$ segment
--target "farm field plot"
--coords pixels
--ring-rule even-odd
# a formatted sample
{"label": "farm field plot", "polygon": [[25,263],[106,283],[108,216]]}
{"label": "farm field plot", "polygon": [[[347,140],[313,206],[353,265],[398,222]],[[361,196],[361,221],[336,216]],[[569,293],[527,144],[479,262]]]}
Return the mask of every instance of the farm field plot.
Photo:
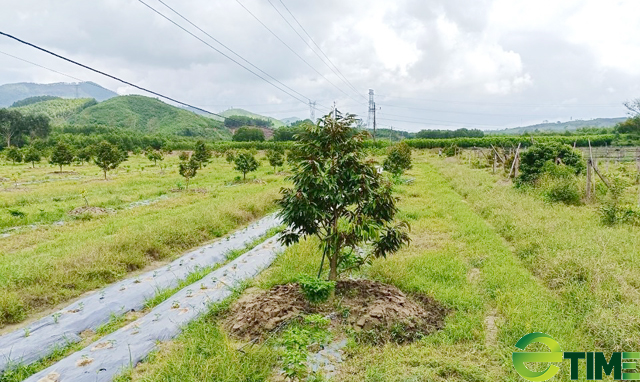
{"label": "farm field plot", "polygon": [[[566,349],[590,349],[606,351],[635,348],[638,335],[634,319],[638,307],[632,282],[634,270],[624,264],[632,261],[631,249],[638,248],[637,233],[629,228],[611,229],[600,226],[593,210],[587,207],[582,210],[546,204],[505,184],[485,170],[471,169],[464,165],[443,160],[425,152],[414,153],[414,168],[407,174],[415,179],[415,183],[398,186],[400,217],[411,223],[412,244],[387,260],[378,260],[355,275],[394,285],[407,294],[422,293],[431,296],[449,309],[444,328],[412,344],[374,344],[353,333],[348,334],[343,358],[333,379],[339,381],[521,381],[511,362],[514,345],[523,335],[536,331],[550,334]],[[119,381],[199,380],[207,378],[224,381],[277,380],[280,353],[267,346],[249,345],[230,334],[224,322],[228,304],[215,308],[209,316],[190,325],[178,339],[164,345],[145,362],[120,377]],[[314,239],[288,248],[272,267],[254,282],[250,294],[282,284],[295,282],[301,272],[313,276],[320,258]],[[555,380],[570,380],[568,367],[564,367]],[[610,248],[614,242],[622,247]]]}
{"label": "farm field plot", "polygon": [[[347,331],[330,339],[331,344],[340,344],[341,359],[336,364],[331,381],[520,381],[510,358],[515,344],[525,333],[544,332],[556,339],[564,349],[590,349],[608,352],[639,348],[637,282],[637,269],[633,267],[639,244],[638,227],[624,225],[612,227],[603,226],[594,205],[569,206],[547,203],[534,191],[517,189],[487,169],[471,169],[466,160],[442,159],[427,151],[413,151],[413,168],[405,174],[414,181],[397,185],[399,218],[410,223],[412,243],[387,259],[379,259],[351,274],[355,279],[362,278],[395,286],[408,296],[425,295],[442,305],[446,312],[443,327],[414,342],[390,341],[373,332]],[[3,253],[3,273],[12,279],[9,298],[30,302],[29,296],[43,296],[61,301],[119,278],[132,271],[173,256],[271,210],[284,180],[264,166],[256,176],[267,184],[253,182],[226,187],[235,175],[223,159],[216,159],[194,181],[194,188],[208,188],[209,193],[177,193],[152,205],[133,209],[118,209],[117,214],[71,221],[63,226],[20,232],[3,240],[10,242],[22,236],[35,242],[22,248],[22,241],[13,241],[18,258]],[[279,285],[299,282],[300,274],[315,276],[321,255],[315,238],[288,247],[269,269],[253,281],[243,285],[230,300],[214,306],[206,316],[188,325],[177,339],[164,343],[142,363],[122,373],[116,381],[189,381],[196,380],[241,381],[282,381],[283,347],[251,343],[233,333],[229,324],[236,304]],[[174,170],[165,169],[167,178],[157,185],[148,180],[149,195],[174,186],[180,180]],[[141,181],[141,173],[123,170],[106,183]],[[112,260],[103,263],[99,256],[85,257],[85,245],[98,245]],[[43,279],[51,290],[46,292],[19,279],[27,270],[39,284]],[[66,243],[64,253],[36,241],[43,236]],[[162,244],[161,256],[151,259],[147,247]],[[569,367],[562,367],[555,380],[570,381]],[[64,289],[70,277],[84,281],[75,289]],[[31,267],[34,258],[57,267]],[[280,341],[287,335],[276,331],[267,341]],[[25,306],[25,312],[37,312],[41,305]],[[51,257],[38,256],[34,248],[56,255]],[[95,279],[96,269],[111,274]],[[122,242],[110,243],[115,232]],[[119,206],[130,204],[134,199],[123,199]],[[323,376],[312,374],[312,380],[322,380]],[[73,234],[79,243],[68,244]],[[76,205],[84,203],[80,197],[75,198]],[[89,261],[85,264],[76,264],[80,259]],[[349,309],[340,313],[348,317]]]}
{"label": "farm field plot", "polygon": [[[221,236],[273,210],[273,203],[284,181],[282,175],[274,175],[267,164],[249,176],[246,183],[234,181],[238,174],[223,158],[216,158],[199,172],[191,182],[189,192],[182,190],[184,181],[177,171],[177,155],[169,156],[155,166],[142,156],[133,155],[119,169],[108,175],[108,181],[95,165],[75,165],[63,168],[64,174],[55,173],[56,168],[48,165],[18,165],[6,164],[0,167],[3,184],[0,196],[0,230],[6,234],[0,240],[0,327],[19,322],[40,311],[117,280],[130,273],[173,258],[190,248]],[[79,213],[74,216],[68,212],[87,205],[107,210],[104,214]]]}

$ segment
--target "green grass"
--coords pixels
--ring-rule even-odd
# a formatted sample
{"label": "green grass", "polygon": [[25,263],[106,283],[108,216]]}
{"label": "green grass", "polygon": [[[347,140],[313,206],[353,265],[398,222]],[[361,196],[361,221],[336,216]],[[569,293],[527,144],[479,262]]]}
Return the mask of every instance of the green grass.
{"label": "green grass", "polygon": [[[425,153],[418,153],[409,175],[416,178],[415,184],[399,186],[401,216],[409,220],[412,228],[412,245],[386,260],[376,260],[372,266],[361,271],[359,275],[395,285],[408,293],[419,292],[433,296],[453,311],[447,318],[445,329],[414,344],[402,346],[389,344],[379,347],[363,344],[351,345],[348,350],[348,357],[336,379],[340,381],[469,381],[520,380],[511,363],[511,353],[517,340],[524,335],[534,331],[541,331],[553,335],[566,349],[582,349],[589,336],[576,328],[577,321],[558,296],[543,285],[512,250],[500,233],[464,202],[462,197],[451,188],[451,184],[429,163],[434,160]],[[315,275],[320,259],[316,239],[311,239],[289,248],[254,282],[260,289],[295,281],[300,274]],[[190,356],[187,350],[177,345],[198,340],[192,332],[186,332],[173,344],[162,350],[132,375],[133,380],[184,380],[181,374],[169,372],[169,365]],[[485,319],[495,311],[496,333],[486,331]],[[568,369],[564,368],[559,380],[568,380]],[[234,376],[240,380],[249,380],[248,375]],[[476,278],[468,277],[476,268],[478,273]],[[218,324],[213,321],[206,324],[209,328]],[[202,323],[197,323],[194,330],[201,330]]]}
{"label": "green grass", "polygon": [[[400,216],[411,224],[412,244],[386,260],[380,259],[356,274],[395,285],[407,293],[417,292],[432,296],[451,309],[444,329],[413,344],[374,346],[351,341],[336,381],[522,381],[512,366],[511,355],[519,338],[531,332],[544,332],[554,337],[565,351],[629,351],[640,348],[637,267],[633,266],[640,242],[639,228],[629,226],[603,227],[594,206],[568,206],[545,203],[538,193],[518,190],[483,169],[472,169],[465,165],[442,161],[426,152],[414,152],[414,167],[408,174],[416,182],[398,186]],[[280,351],[270,346],[246,346],[246,355],[235,350],[243,345],[229,338],[221,328],[217,313],[227,308],[218,305],[215,312],[189,326],[177,340],[165,344],[145,362],[121,377],[120,381],[189,381],[193,380],[248,381],[269,380],[279,368]],[[253,284],[261,289],[296,281],[300,274],[315,275],[320,261],[317,239],[311,239],[288,248]],[[569,367],[565,362],[556,380],[569,381]],[[495,328],[488,327],[487,318],[495,320]]]}
{"label": "green grass", "polygon": [[518,191],[482,170],[473,170],[464,166],[434,162],[450,181],[453,188],[465,197],[470,206],[488,221],[512,247],[515,255],[526,269],[536,276],[538,283],[555,296],[567,316],[563,321],[571,323],[577,336],[583,337],[585,341],[581,348],[610,351],[627,351],[640,348],[640,300],[638,296],[640,273],[635,265],[638,261],[640,244],[640,228],[627,225],[608,227],[601,224],[596,205],[572,206],[545,203],[536,193]]}
{"label": "green grass", "polygon": [[[0,210],[4,226],[39,223],[44,226],[40,229],[26,229],[0,240],[0,326],[21,321],[36,312],[123,278],[132,272],[158,262],[172,259],[189,249],[221,236],[273,210],[279,189],[284,185],[283,177],[272,174],[266,165],[251,175],[262,179],[265,183],[248,182],[227,186],[237,175],[230,165],[219,158],[198,173],[190,188],[205,188],[209,193],[169,192],[181,179],[174,166],[177,159],[173,156],[165,161],[171,166],[162,173],[159,167],[148,167],[149,162],[142,158],[132,158],[126,165],[137,166],[146,165],[144,170],[123,168],[111,176],[109,181],[100,180],[97,167],[88,165],[73,168],[87,177],[80,180],[65,180],[70,174],[56,175],[64,180],[59,182],[37,183],[17,189],[9,188],[2,192],[3,204]],[[86,188],[89,204],[118,209],[117,214],[78,220],[66,215],[67,211],[85,204],[79,192]],[[32,170],[25,166],[0,165],[0,176],[19,169],[21,179],[41,180],[51,169],[45,166]],[[153,205],[131,209],[123,209],[133,201],[152,198],[168,194],[168,199],[159,201]],[[48,223],[64,219],[69,224],[59,227]],[[12,216],[10,210],[18,210],[24,213],[24,218]]]}

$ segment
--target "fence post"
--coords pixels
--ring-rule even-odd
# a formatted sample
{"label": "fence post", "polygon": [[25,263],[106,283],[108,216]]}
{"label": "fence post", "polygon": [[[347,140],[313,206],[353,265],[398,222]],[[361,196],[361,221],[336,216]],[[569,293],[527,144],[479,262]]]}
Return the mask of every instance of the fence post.
{"label": "fence post", "polygon": [[586,199],[588,203],[591,199],[591,182],[592,174],[591,176],[592,160],[588,158],[587,163],[587,169],[586,190]]}

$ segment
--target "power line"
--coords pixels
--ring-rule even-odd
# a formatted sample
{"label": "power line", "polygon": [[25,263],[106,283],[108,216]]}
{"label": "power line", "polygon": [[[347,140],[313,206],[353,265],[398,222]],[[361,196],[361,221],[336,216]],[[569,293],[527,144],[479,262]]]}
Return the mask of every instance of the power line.
{"label": "power line", "polygon": [[314,40],[302,25],[285,4],[283,0],[279,0],[280,2],[289,14],[311,41],[318,49],[322,54],[336,70],[342,77],[343,81],[345,81],[351,89],[353,89],[357,94],[366,99],[366,97],[361,94],[342,73],[339,69],[324,52],[318,44]]}
{"label": "power line", "polygon": [[348,96],[350,96],[346,93],[331,81],[313,66],[304,58],[299,54],[289,45],[283,40],[253,13],[244,5],[239,0],[235,1],[244,9],[255,19],[277,39],[295,55],[320,76],[339,91]]}
{"label": "power line", "polygon": [[[399,108],[406,109],[427,111],[431,112],[440,113],[463,114],[472,115],[499,116],[506,117],[541,117],[540,115],[528,114],[506,114],[484,113],[461,111],[442,110],[414,107],[393,105],[387,104],[380,104],[380,106],[395,108]],[[386,114],[392,116],[405,117],[400,115]]]}
{"label": "power line", "polygon": [[47,70],[64,76],[81,82],[86,82],[83,80],[64,73],[49,68],[38,64],[7,53],[0,50],[0,54],[2,54],[13,58],[30,64]]}
{"label": "power line", "polygon": [[399,122],[421,124],[440,124],[446,126],[467,126],[469,125],[485,127],[499,127],[501,126],[483,124],[471,123],[466,123],[451,121],[436,120],[426,119],[419,119],[407,117],[408,118],[414,119],[414,121],[408,120],[403,120],[380,117],[379,119],[382,120],[394,122]]}
{"label": "power line", "polygon": [[496,103],[489,102],[475,101],[460,101],[442,100],[406,97],[402,97],[385,95],[379,95],[380,97],[389,98],[423,101],[440,103],[453,104],[466,104],[489,105],[507,106],[514,107],[587,107],[614,107],[622,105],[620,104],[547,104],[503,103],[496,102]]}
{"label": "power line", "polygon": [[267,76],[280,84],[293,92],[307,99],[307,97],[288,86],[269,74],[252,63],[221,42],[217,39],[212,36],[204,30],[192,22],[180,13],[161,0],[157,0],[162,4],[184,20],[191,25],[210,38],[228,50],[236,56],[245,62],[261,72]]}
{"label": "power line", "polygon": [[[157,10],[141,0],[138,1],[157,14],[182,30],[200,41],[209,47],[225,57],[243,68],[274,87],[290,96],[295,99],[305,104],[307,103],[307,97],[292,89],[291,90],[306,100],[301,99],[285,90],[262,76],[215,47],[210,44],[199,37]],[[239,57],[244,60],[243,58],[225,46],[221,44],[223,46]],[[288,88],[284,83],[283,86]],[[267,76],[272,77],[268,75],[268,73]]]}
{"label": "power line", "polygon": [[175,103],[195,109],[205,113],[217,116],[226,120],[226,118],[216,113],[211,112],[186,103],[179,101],[175,99],[153,91],[124,80],[112,75],[83,64],[58,54],[31,43],[20,39],[12,35],[0,31],[0,35],[2,35],[26,45],[71,63],[107,77],[135,88],[157,96],[171,101]]}
{"label": "power line", "polygon": [[[267,0],[269,3],[280,16],[298,36],[311,50],[322,62],[325,65],[340,79],[344,82],[344,81],[332,67],[328,65],[325,61],[316,51],[300,34],[286,18],[280,11],[271,1],[272,0]],[[360,102],[354,98],[350,95],[341,89],[338,89],[345,95],[357,102]],[[359,93],[356,94],[360,95]]]}

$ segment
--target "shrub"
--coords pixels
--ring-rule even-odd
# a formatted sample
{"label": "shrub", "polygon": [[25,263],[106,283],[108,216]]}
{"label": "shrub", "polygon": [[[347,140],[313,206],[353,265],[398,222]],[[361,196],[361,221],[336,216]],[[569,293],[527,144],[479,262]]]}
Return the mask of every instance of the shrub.
{"label": "shrub", "polygon": [[299,285],[306,299],[313,304],[319,304],[327,301],[331,295],[332,292],[335,288],[336,283],[333,281],[326,281],[318,278],[307,276],[300,276],[298,280]]}
{"label": "shrub", "polygon": [[544,189],[543,194],[546,200],[553,202],[559,202],[570,205],[579,205],[581,202],[582,194],[578,183],[574,176],[570,178],[550,179]]}
{"label": "shrub", "polygon": [[521,159],[519,167],[520,174],[517,180],[518,184],[525,183],[533,183],[541,176],[550,169],[557,169],[547,164],[549,163],[567,166],[575,176],[585,170],[585,164],[582,157],[582,153],[568,145],[555,142],[549,143],[537,143],[532,146],[521,154]]}
{"label": "shrub", "polygon": [[400,142],[390,148],[388,156],[383,163],[384,168],[389,172],[395,177],[399,177],[407,170],[412,169],[411,158],[411,148],[404,142]]}

